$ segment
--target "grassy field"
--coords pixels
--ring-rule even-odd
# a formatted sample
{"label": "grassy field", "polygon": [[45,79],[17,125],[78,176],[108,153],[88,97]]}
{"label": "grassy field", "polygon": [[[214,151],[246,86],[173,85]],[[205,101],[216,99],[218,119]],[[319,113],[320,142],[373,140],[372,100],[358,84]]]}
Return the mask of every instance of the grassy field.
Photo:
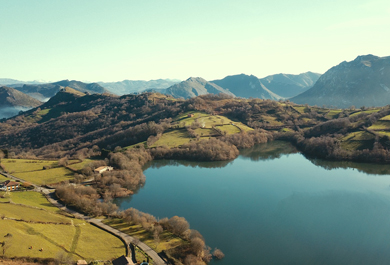
{"label": "grassy field", "polygon": [[368,129],[375,130],[379,130],[390,129],[390,120],[380,120],[378,121],[368,128]]}
{"label": "grassy field", "polygon": [[333,119],[338,117],[342,110],[331,110],[324,116],[329,119]]}
{"label": "grassy field", "polygon": [[360,150],[368,148],[372,148],[375,139],[374,135],[365,131],[360,131],[358,132],[354,132],[347,135],[341,139],[341,147],[347,150]]}
{"label": "grassy field", "polygon": [[352,114],[349,116],[352,117],[363,113],[367,114],[371,114],[379,111],[381,109],[371,109],[369,110],[363,111],[359,111]]}
{"label": "grassy field", "polygon": [[56,214],[43,210],[17,205],[6,203],[0,203],[0,213],[5,216],[10,218],[21,219],[25,221],[40,222],[66,223],[68,224],[72,223],[70,219],[64,216]]}
{"label": "grassy field", "polygon": [[277,118],[273,116],[269,116],[263,115],[260,120],[272,126],[282,126],[283,124],[282,122],[278,121],[277,122]]}
{"label": "grassy field", "polygon": [[[191,141],[196,141],[196,139],[190,136],[185,127],[190,126],[195,122],[199,123],[199,127],[194,129],[195,133],[199,135],[199,137],[216,137],[222,135],[212,128],[214,127],[224,132],[225,130],[227,134],[234,134],[243,131],[252,131],[253,129],[240,122],[234,121],[226,117],[218,115],[213,115],[202,112],[193,112],[187,112],[175,118],[172,124],[172,130],[164,133],[159,140],[149,147],[153,148],[161,146],[173,147],[177,147],[190,142]],[[132,148],[140,144],[144,144],[146,148],[146,142],[142,142],[123,148],[125,149]],[[276,125],[282,124],[272,117],[269,117],[273,124]],[[73,169],[77,169],[74,165],[70,165]],[[193,114],[194,116],[190,118],[189,114]]]}
{"label": "grassy field", "polygon": [[308,109],[304,106],[294,106],[293,109],[294,109],[301,114],[304,114],[306,109]]}
{"label": "grassy field", "polygon": [[163,134],[159,140],[154,143],[151,147],[163,146],[165,145],[169,147],[176,147],[184,144],[189,142],[192,139],[186,130],[187,129],[179,129],[177,130],[171,131]]}
{"label": "grassy field", "polygon": [[381,120],[386,121],[390,121],[390,115],[388,115],[380,119]]}
{"label": "grassy field", "polygon": [[232,125],[224,125],[222,126],[216,126],[216,128],[217,128],[224,132],[226,131],[227,134],[233,134],[241,132],[240,128],[236,127],[238,126]]}
{"label": "grassy field", "polygon": [[34,207],[40,208],[46,210],[50,212],[58,213],[61,212],[58,208],[54,206],[49,202],[47,200],[45,196],[37,192],[28,191],[24,192],[11,192],[10,195],[9,200],[17,204],[21,204]]}
{"label": "grassy field", "polygon": [[122,221],[118,219],[111,219],[105,221],[106,224],[115,228],[127,234],[138,238],[153,249],[158,253],[164,250],[171,249],[183,244],[187,244],[187,242],[180,238],[174,235],[170,232],[164,231],[160,236],[160,242],[157,244],[154,239],[152,232],[147,231],[143,229],[141,225],[132,225]]}
{"label": "grassy field", "polygon": [[[35,192],[13,192],[6,200],[28,205],[31,207],[4,203],[0,203],[0,213],[6,219],[0,219],[0,238],[9,233],[12,234],[11,246],[6,253],[6,257],[20,257],[55,258],[61,252],[71,256],[74,260],[80,259],[93,260],[109,260],[125,254],[126,250],[121,240],[102,230],[82,220],[70,218],[64,215],[57,214],[57,208],[50,205],[48,201],[40,194]],[[21,219],[25,221],[19,221],[8,219],[11,218]],[[39,251],[42,247],[44,251]]]}
{"label": "grassy field", "polygon": [[79,162],[73,163],[67,166],[70,168],[74,171],[76,171],[80,170],[86,166],[86,165],[95,161],[94,159],[86,159],[81,162],[77,161]]}
{"label": "grassy field", "polygon": [[5,182],[3,181],[10,180],[4,176],[0,174],[0,182]]}
{"label": "grassy field", "polygon": [[381,136],[386,136],[390,137],[390,131],[376,131],[376,133],[377,133]]}
{"label": "grassy field", "polygon": [[[3,159],[2,163],[7,171],[13,175],[22,179],[28,182],[40,185],[57,183],[63,181],[73,179],[74,172],[64,167],[59,167],[57,161],[39,160],[13,159]],[[44,166],[50,169],[43,169]]]}

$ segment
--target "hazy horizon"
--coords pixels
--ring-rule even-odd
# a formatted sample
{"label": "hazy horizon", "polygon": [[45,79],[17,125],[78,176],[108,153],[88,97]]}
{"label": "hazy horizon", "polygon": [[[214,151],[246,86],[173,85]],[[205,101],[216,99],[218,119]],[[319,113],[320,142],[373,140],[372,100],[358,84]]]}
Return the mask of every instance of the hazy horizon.
{"label": "hazy horizon", "polygon": [[386,34],[390,25],[390,3],[386,1],[347,0],[334,2],[324,1],[265,1],[245,0],[241,1],[225,0],[186,2],[175,0],[162,2],[157,0],[143,1],[116,0],[108,2],[103,0],[91,1],[58,1],[0,0],[0,36],[2,36],[1,77],[26,81],[41,80],[56,81],[66,79],[110,82],[126,80],[186,79],[191,76],[198,76],[209,80],[220,79],[226,76],[243,73],[261,78],[278,73],[297,74],[309,71],[322,73],[343,61],[351,61],[360,55],[373,54],[379,56],[389,56],[390,35]]}

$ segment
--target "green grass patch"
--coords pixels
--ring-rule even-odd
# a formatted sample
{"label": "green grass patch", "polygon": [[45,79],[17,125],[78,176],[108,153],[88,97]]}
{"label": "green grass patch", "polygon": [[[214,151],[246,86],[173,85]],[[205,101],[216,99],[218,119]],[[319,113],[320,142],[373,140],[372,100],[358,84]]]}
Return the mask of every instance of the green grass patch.
{"label": "green grass patch", "polygon": [[34,123],[37,122],[41,121],[43,117],[47,115],[50,111],[51,109],[47,108],[49,109],[45,109],[37,111],[36,111],[32,114],[25,117],[24,119],[28,122]]}
{"label": "green grass patch", "polygon": [[375,136],[372,134],[365,131],[357,131],[359,132],[354,132],[349,134],[342,138],[342,141],[346,141],[351,140],[358,141],[371,140],[375,139]]}
{"label": "green grass patch", "polygon": [[[58,253],[63,252],[69,253],[75,260],[80,258],[92,260],[109,260],[125,254],[126,250],[121,240],[110,234],[82,220],[70,218],[56,213],[53,206],[47,205],[48,201],[40,194],[35,192],[13,192],[11,196],[12,201],[32,206],[39,207],[45,210],[6,203],[0,203],[0,213],[6,217],[24,220],[25,221],[19,221],[4,219],[0,219],[0,238],[2,238],[1,232],[5,234],[10,233],[13,235],[12,240],[12,245],[6,255],[8,257],[20,257],[55,258]],[[47,222],[57,223],[55,224],[48,224]],[[32,223],[29,221],[42,223]],[[42,247],[44,251],[39,251]],[[31,245],[33,248],[29,249]]]}
{"label": "green grass patch", "polygon": [[31,191],[28,191],[24,192],[12,192],[10,193],[10,197],[11,201],[15,203],[20,204],[26,205],[43,209],[48,211],[57,213],[61,211],[58,208],[54,206],[47,200],[45,196],[40,193]]}
{"label": "green grass patch", "polygon": [[0,182],[5,182],[3,181],[10,180],[8,178],[0,174]]}
{"label": "green grass patch", "polygon": [[[195,132],[201,137],[211,137],[220,135],[213,129],[207,128],[197,128],[196,130],[195,128]],[[221,128],[220,126],[219,128]]]}
{"label": "green grass patch", "polygon": [[304,106],[293,106],[295,107],[291,107],[301,114],[304,114],[306,109],[308,109]]}
{"label": "green grass patch", "polygon": [[376,113],[377,112],[381,110],[379,109],[369,109],[371,110],[362,111],[358,111],[350,115],[350,117],[352,117],[363,113],[368,114]]}
{"label": "green grass patch", "polygon": [[381,136],[386,136],[390,137],[390,131],[376,131],[376,133],[377,133]]}
{"label": "green grass patch", "polygon": [[232,134],[239,133],[241,132],[240,128],[236,127],[238,126],[232,125],[225,125],[221,126],[216,126],[216,128],[220,129],[222,131],[227,133],[228,134]]}
{"label": "green grass patch", "polygon": [[[194,122],[196,121],[200,124],[202,128],[212,128],[213,126],[228,125],[233,123],[237,123],[240,126],[245,126],[240,122],[236,122],[226,117],[219,115],[213,115],[201,112],[187,112],[181,115],[180,115],[173,120],[181,127],[189,126],[190,125]],[[194,117],[189,117],[190,114],[194,115],[192,116]]]}
{"label": "green grass patch", "polygon": [[[8,233],[12,234],[12,239],[10,247],[5,254],[6,257],[25,257],[48,258],[55,258],[58,252],[64,251],[61,247],[50,242],[43,237],[35,229],[37,224],[29,224],[22,222],[18,222],[10,220],[0,220],[0,225],[1,229],[0,236],[3,242],[4,235]],[[64,226],[54,225],[45,225],[47,230],[52,230],[61,231]],[[42,247],[44,251],[39,251]],[[29,249],[31,245],[33,249]],[[66,243],[63,240],[62,244]]]}
{"label": "green grass patch", "polygon": [[[57,161],[39,160],[13,159],[4,159],[3,164],[6,170],[13,175],[22,179],[28,182],[34,183],[40,185],[57,183],[63,181],[73,179],[74,172],[64,167],[59,167]],[[50,169],[42,169],[45,167]]]}
{"label": "green grass patch", "polygon": [[380,120],[378,121],[368,128],[368,129],[375,130],[381,130],[390,129],[390,121],[386,120]]}
{"label": "green grass patch", "polygon": [[388,115],[386,116],[381,118],[380,120],[386,121],[390,121],[390,115]]}
{"label": "green grass patch", "polygon": [[283,122],[277,121],[277,118],[273,116],[269,116],[265,115],[261,117],[261,120],[266,123],[272,126],[281,126],[285,124],[281,123]]}
{"label": "green grass patch", "polygon": [[78,241],[76,251],[77,254],[81,255],[87,259],[104,260],[120,257],[121,255],[125,255],[126,251],[125,247],[120,239],[90,224],[86,223],[85,225],[80,225],[81,231]]}
{"label": "green grass patch", "polygon": [[337,118],[342,111],[343,110],[330,110],[325,116],[326,118],[331,119]]}
{"label": "green grass patch", "polygon": [[283,128],[279,131],[284,132],[293,132],[295,131],[289,128]]}
{"label": "green grass patch", "polygon": [[[71,257],[75,260],[82,258],[89,260],[110,260],[125,254],[125,247],[121,240],[104,231],[86,223],[77,227],[70,225],[38,224],[27,223],[10,220],[4,220],[0,219],[0,237],[3,238],[3,234],[12,233],[12,243],[10,249],[7,250],[6,257],[20,257],[49,258],[55,258],[58,253],[64,252],[69,253],[73,251],[74,255]],[[39,251],[42,247],[44,251]]]}
{"label": "green grass patch", "polygon": [[7,203],[0,203],[0,213],[10,218],[21,219],[25,221],[41,222],[64,223],[71,223],[70,219],[61,215],[56,214],[43,210],[28,207],[24,206],[11,204]]}
{"label": "green grass patch", "polygon": [[186,143],[190,142],[191,138],[186,129],[177,129],[179,130],[174,130],[163,134],[159,140],[152,145],[152,147],[163,146],[165,145],[169,147],[175,147],[180,146]]}
{"label": "green grass patch", "polygon": [[360,131],[358,132],[354,132],[347,135],[341,139],[341,147],[344,149],[352,151],[355,150],[372,149],[373,145],[375,138],[376,137],[372,134],[365,131]]}
{"label": "green grass patch", "polygon": [[95,161],[97,160],[94,159],[86,159],[81,162],[77,161],[79,162],[73,163],[67,166],[70,168],[74,171],[78,171],[85,167],[86,165]]}
{"label": "green grass patch", "polygon": [[43,160],[39,160],[17,159],[4,159],[3,158],[2,163],[8,172],[17,173],[36,171],[42,170],[44,166],[51,167],[57,167],[58,165],[57,161]]}
{"label": "green grass patch", "polygon": [[33,171],[33,172],[14,173],[13,175],[29,182],[34,183],[39,185],[50,184],[58,183],[59,182],[73,179],[74,172],[68,169],[63,167],[58,167],[60,168],[54,168],[46,170]]}

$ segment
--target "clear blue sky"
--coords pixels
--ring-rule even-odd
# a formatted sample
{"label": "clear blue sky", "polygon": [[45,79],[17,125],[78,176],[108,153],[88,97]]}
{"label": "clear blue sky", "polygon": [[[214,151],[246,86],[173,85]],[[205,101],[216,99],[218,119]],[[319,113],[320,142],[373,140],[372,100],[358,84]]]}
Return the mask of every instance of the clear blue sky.
{"label": "clear blue sky", "polygon": [[195,1],[175,0],[81,0],[0,0],[0,78],[12,78],[27,81],[41,79],[55,81],[62,79],[70,79],[96,81],[117,81],[125,79],[146,80],[161,78],[172,78],[185,79],[191,76],[199,76],[209,80],[222,78],[227,75],[245,73],[261,77],[278,73],[298,73],[312,71],[323,73],[331,67],[345,60],[353,60],[356,56],[370,53],[379,56],[390,56],[390,0],[327,0],[292,0],[199,0]]}

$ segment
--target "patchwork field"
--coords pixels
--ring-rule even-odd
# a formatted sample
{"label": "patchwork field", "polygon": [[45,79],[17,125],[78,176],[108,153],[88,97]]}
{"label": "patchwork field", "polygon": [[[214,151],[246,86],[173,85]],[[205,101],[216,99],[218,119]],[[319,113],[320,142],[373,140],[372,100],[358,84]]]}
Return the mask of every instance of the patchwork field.
{"label": "patchwork field", "polygon": [[213,128],[215,128],[227,134],[231,134],[238,133],[242,131],[249,131],[253,130],[253,129],[240,122],[234,121],[226,117],[218,115],[213,115],[201,112],[187,112],[177,117],[172,124],[173,129],[164,133],[159,140],[149,147],[167,146],[168,147],[177,147],[187,143],[191,141],[195,141],[196,139],[190,136],[185,127],[190,126],[194,123],[197,123],[198,128],[197,126],[194,130],[195,132],[200,138],[205,137],[214,137],[219,136],[222,134]]}
{"label": "patchwork field", "polygon": [[[39,160],[13,159],[3,159],[2,163],[5,168],[9,173],[26,181],[29,182],[40,185],[57,183],[63,181],[69,180],[73,178],[74,172],[64,167],[58,165],[57,161]],[[48,169],[44,169],[45,166]]]}
{"label": "patchwork field", "polygon": [[364,111],[358,111],[350,115],[350,117],[352,117],[363,113],[367,114],[371,114],[379,111],[381,109],[377,108],[379,109],[372,109]]}
{"label": "patchwork field", "polygon": [[349,134],[341,139],[341,147],[347,150],[361,150],[369,148],[372,148],[373,144],[375,140],[375,136],[372,134],[365,131],[360,131],[358,132],[354,132]]}
{"label": "patchwork field", "polygon": [[378,121],[368,128],[368,129],[375,130],[380,130],[389,129],[390,131],[390,120],[380,120]]}
{"label": "patchwork field", "polygon": [[189,142],[192,139],[188,133],[185,129],[179,129],[177,130],[171,131],[163,134],[159,140],[154,143],[151,147],[163,146],[165,145],[169,147],[176,147],[184,144]]}
{"label": "patchwork field", "polygon": [[[5,240],[9,241],[10,246],[5,253],[5,257],[21,257],[56,258],[59,254],[70,255],[73,260],[81,259],[92,260],[110,260],[125,254],[126,250],[121,240],[104,231],[81,220],[70,218],[65,215],[57,214],[58,209],[50,204],[41,194],[34,192],[12,192],[10,197],[0,200],[0,211],[1,215],[0,224],[0,235],[2,238],[9,233],[12,237],[5,237]],[[30,206],[15,205],[5,201],[10,201],[25,204]]]}
{"label": "patchwork field", "polygon": [[325,116],[326,118],[331,119],[337,118],[341,112],[341,110],[330,110]]}

